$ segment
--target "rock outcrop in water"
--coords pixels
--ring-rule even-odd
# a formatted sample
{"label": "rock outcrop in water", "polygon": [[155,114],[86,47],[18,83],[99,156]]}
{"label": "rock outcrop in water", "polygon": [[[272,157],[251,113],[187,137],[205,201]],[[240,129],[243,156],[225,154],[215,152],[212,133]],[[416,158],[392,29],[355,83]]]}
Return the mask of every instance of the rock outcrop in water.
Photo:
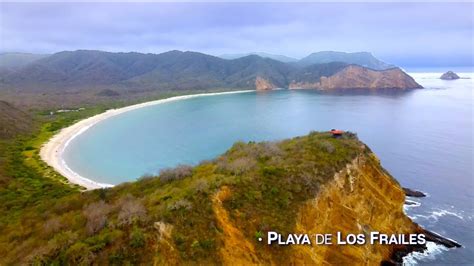
{"label": "rock outcrop in water", "polygon": [[461,78],[458,75],[452,71],[449,71],[445,73],[440,77],[440,79],[447,80],[453,80]]}
{"label": "rock outcrop in water", "polygon": [[373,90],[388,89],[393,89],[402,90],[422,88],[414,79],[398,68],[393,68],[385,70],[374,70],[355,65],[350,65],[332,75],[319,77],[321,78],[316,81],[293,81],[289,86],[290,89],[315,89],[327,91],[342,89],[369,89]]}

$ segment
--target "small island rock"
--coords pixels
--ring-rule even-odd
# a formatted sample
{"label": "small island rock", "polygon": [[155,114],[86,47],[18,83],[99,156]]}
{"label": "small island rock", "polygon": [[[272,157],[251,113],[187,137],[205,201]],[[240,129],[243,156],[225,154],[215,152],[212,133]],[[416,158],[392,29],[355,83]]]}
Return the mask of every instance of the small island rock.
{"label": "small island rock", "polygon": [[451,71],[449,71],[445,73],[440,77],[440,79],[447,80],[453,80],[461,78],[455,73]]}

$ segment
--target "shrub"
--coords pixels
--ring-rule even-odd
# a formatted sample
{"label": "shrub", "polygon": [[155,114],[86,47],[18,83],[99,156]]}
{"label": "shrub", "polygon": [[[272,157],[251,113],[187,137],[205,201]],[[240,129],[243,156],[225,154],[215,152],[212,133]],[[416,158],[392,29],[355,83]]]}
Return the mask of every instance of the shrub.
{"label": "shrub", "polygon": [[214,247],[215,244],[213,243],[215,242],[214,239],[205,239],[207,240],[203,240],[199,242],[201,248],[207,250],[209,250]]}
{"label": "shrub", "polygon": [[87,245],[87,244],[80,242],[78,242],[69,247],[65,254],[68,264],[73,265],[90,265],[94,261],[95,257],[94,253],[93,253]]}
{"label": "shrub", "polygon": [[171,210],[177,210],[181,209],[190,210],[192,209],[192,203],[185,199],[182,199],[175,202],[168,207]]}
{"label": "shrub", "polygon": [[135,226],[132,231],[130,235],[130,246],[134,248],[139,248],[144,246],[145,242],[145,237],[142,230],[139,228]]}
{"label": "shrub", "polygon": [[264,237],[264,235],[262,231],[256,231],[254,237],[255,235],[255,239],[258,240],[259,240],[259,239]]}
{"label": "shrub", "polygon": [[348,131],[343,134],[343,139],[356,139],[358,138],[357,133],[352,132]]}
{"label": "shrub", "polygon": [[265,166],[261,169],[262,174],[266,177],[270,177],[279,176],[283,174],[283,169],[277,167],[271,166]]}
{"label": "shrub", "polygon": [[265,142],[260,145],[259,146],[259,152],[260,157],[267,158],[282,156],[283,152],[282,151],[276,142]]}
{"label": "shrub", "polygon": [[111,211],[111,206],[106,203],[102,200],[101,201],[87,205],[83,210],[83,213],[87,220],[86,229],[88,234],[91,235],[99,231],[106,225],[108,213]]}
{"label": "shrub", "polygon": [[152,174],[146,173],[148,174],[145,174],[138,178],[138,181],[145,181],[150,180],[156,177],[157,176],[155,176]]}
{"label": "shrub", "polygon": [[219,170],[232,173],[237,175],[242,174],[250,170],[255,167],[256,163],[257,162],[253,159],[248,157],[243,157],[230,161],[230,162],[226,160],[221,160],[219,161],[217,166]]}
{"label": "shrub", "polygon": [[101,188],[102,189],[98,189],[99,199],[100,197],[100,199],[105,201],[107,197],[107,189]]}
{"label": "shrub", "polygon": [[209,188],[209,185],[207,181],[202,179],[201,179],[197,181],[195,187],[196,192],[201,193],[206,193]]}
{"label": "shrub", "polygon": [[335,150],[335,148],[333,144],[328,141],[321,141],[320,144],[321,148],[329,153],[333,153]]}
{"label": "shrub", "polygon": [[191,246],[192,248],[196,248],[200,247],[200,244],[198,240],[194,240]]}
{"label": "shrub", "polygon": [[63,228],[63,224],[61,222],[59,218],[53,217],[44,223],[43,227],[43,231],[45,234],[48,237],[58,232]]}
{"label": "shrub", "polygon": [[160,180],[164,182],[168,182],[174,180],[179,180],[192,175],[193,170],[193,166],[183,165],[178,165],[177,167],[173,168],[166,168],[161,170],[159,176]]}
{"label": "shrub", "polygon": [[142,203],[137,199],[129,194],[120,200],[119,205],[121,205],[121,209],[118,215],[118,221],[119,225],[128,225],[132,224],[137,221],[144,220],[146,217],[146,210]]}

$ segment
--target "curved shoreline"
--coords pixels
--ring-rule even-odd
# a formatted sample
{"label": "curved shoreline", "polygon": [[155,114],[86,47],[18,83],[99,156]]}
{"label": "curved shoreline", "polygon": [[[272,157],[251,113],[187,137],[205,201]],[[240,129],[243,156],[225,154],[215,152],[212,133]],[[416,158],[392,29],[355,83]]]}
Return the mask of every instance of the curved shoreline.
{"label": "curved shoreline", "polygon": [[87,190],[110,187],[114,185],[97,182],[82,176],[70,169],[62,157],[64,151],[72,140],[93,126],[102,121],[109,118],[123,113],[141,108],[164,103],[169,102],[199,97],[242,93],[255,92],[255,90],[241,90],[239,91],[234,91],[210,93],[204,93],[178,96],[132,105],[117,109],[110,109],[104,112],[82,120],[68,127],[62,129],[45,143],[41,148],[40,153],[40,158],[56,171],[68,179],[72,183],[85,187]]}

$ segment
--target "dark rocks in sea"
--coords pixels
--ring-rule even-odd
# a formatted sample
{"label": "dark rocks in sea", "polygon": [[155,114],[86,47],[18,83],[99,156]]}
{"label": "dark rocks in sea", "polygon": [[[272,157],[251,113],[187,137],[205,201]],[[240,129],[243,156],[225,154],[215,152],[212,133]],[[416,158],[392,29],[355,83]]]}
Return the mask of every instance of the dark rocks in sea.
{"label": "dark rocks in sea", "polygon": [[414,190],[407,188],[403,188],[404,191],[406,196],[411,197],[427,197],[425,196],[427,195],[422,192]]}
{"label": "dark rocks in sea", "polygon": [[443,237],[440,235],[436,233],[426,230],[424,230],[423,234],[424,232],[427,241],[431,241],[444,246],[448,248],[458,248],[462,247],[462,245],[450,239]]}
{"label": "dark rocks in sea", "polygon": [[[427,248],[426,244],[417,244],[415,245],[403,245],[397,248],[392,254],[389,260],[383,261],[380,265],[403,265],[403,258],[413,252],[424,252]],[[419,226],[417,232],[419,234],[424,234],[426,241],[430,241],[443,246],[447,248],[458,248],[462,247],[462,245],[453,240],[444,237],[438,234],[425,229]],[[406,196],[411,197],[426,197],[426,195],[422,192],[414,190],[407,188],[403,188]],[[413,205],[417,203],[414,203],[409,201],[405,201],[405,205]]]}
{"label": "dark rocks in sea", "polygon": [[[382,261],[381,265],[403,265],[403,258],[413,252],[422,252],[428,249],[426,245],[417,244],[415,245],[404,245],[398,248],[392,255],[390,259],[386,261]],[[436,233],[432,232],[420,227],[420,231],[418,233],[426,235],[425,236],[426,241],[430,241],[443,246],[447,248],[458,248],[462,247],[462,245],[450,239],[444,237]]]}
{"label": "dark rocks in sea", "polygon": [[445,73],[440,77],[440,79],[445,80],[453,80],[461,78],[458,75],[452,71],[449,71]]}
{"label": "dark rocks in sea", "polygon": [[405,201],[405,203],[403,204],[410,206],[418,205],[418,203],[416,202],[409,201]]}

